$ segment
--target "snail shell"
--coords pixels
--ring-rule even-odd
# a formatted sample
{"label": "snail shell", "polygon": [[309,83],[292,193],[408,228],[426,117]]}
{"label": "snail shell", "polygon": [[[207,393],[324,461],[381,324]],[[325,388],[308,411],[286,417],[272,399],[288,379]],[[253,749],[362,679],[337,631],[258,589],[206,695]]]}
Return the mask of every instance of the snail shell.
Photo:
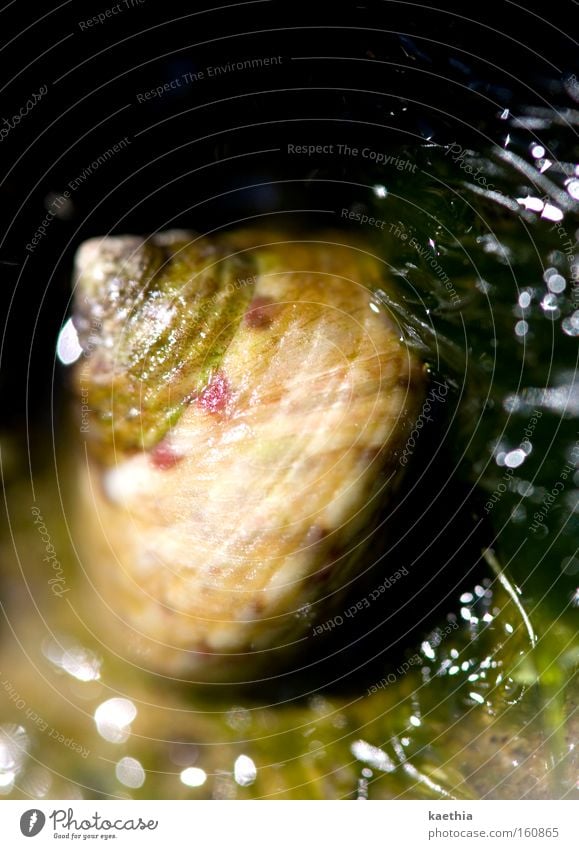
{"label": "snail shell", "polygon": [[361,246],[345,245],[342,233],[302,239],[287,234],[243,231],[212,239],[181,231],[142,240],[132,236],[88,241],[77,254],[74,322],[84,354],[75,367],[75,384],[91,411],[88,425],[82,429],[87,449],[82,461],[80,510],[84,557],[94,589],[90,605],[105,643],[116,633],[120,644],[144,665],[170,674],[198,679],[240,679],[264,666],[271,669],[334,609],[344,586],[364,567],[363,554],[372,520],[396,487],[403,469],[397,459],[423,395],[423,372],[372,293],[384,284],[383,265]]}

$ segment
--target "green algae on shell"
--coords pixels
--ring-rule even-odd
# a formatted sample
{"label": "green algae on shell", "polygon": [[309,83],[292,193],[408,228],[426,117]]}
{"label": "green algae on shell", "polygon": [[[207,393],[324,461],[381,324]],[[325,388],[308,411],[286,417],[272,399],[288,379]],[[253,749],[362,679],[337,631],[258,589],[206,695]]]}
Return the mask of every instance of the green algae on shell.
{"label": "green algae on shell", "polygon": [[88,432],[99,453],[151,448],[178,419],[191,395],[201,390],[218,366],[251,297],[254,281],[252,263],[243,256],[226,254],[219,244],[205,239],[194,240],[178,232],[145,240],[136,237],[93,239],[83,244],[77,255],[74,324],[85,355],[79,369],[81,382],[89,400],[92,414]]}

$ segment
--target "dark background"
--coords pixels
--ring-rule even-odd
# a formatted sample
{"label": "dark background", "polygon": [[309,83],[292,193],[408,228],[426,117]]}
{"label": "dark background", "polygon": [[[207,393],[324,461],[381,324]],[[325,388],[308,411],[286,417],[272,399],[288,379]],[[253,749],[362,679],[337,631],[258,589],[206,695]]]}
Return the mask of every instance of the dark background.
{"label": "dark background", "polygon": [[[178,225],[209,232],[255,216],[285,223],[296,217],[321,227],[335,224],[325,212],[292,213],[287,210],[324,210],[346,205],[356,177],[372,178],[372,165],[333,156],[288,156],[287,144],[350,143],[393,153],[426,142],[479,145],[505,132],[499,117],[502,110],[557,103],[562,94],[562,81],[573,73],[576,46],[567,34],[574,25],[572,1],[524,8],[510,1],[475,4],[380,2],[307,3],[264,0],[211,8],[152,0],[120,0],[121,12],[87,29],[80,24],[115,5],[111,0],[34,5],[17,0],[0,10],[0,119],[12,117],[41,86],[48,86],[46,95],[0,144],[0,309],[3,317],[0,386],[3,427],[19,425],[26,411],[32,421],[49,421],[53,397],[54,342],[68,311],[71,259],[80,240],[105,233],[146,232]],[[26,248],[50,208],[51,195],[60,195],[95,159],[126,136],[130,142],[77,188],[31,254]],[[207,67],[275,55],[281,64],[207,78]],[[206,77],[139,104],[137,94],[202,70]]]}

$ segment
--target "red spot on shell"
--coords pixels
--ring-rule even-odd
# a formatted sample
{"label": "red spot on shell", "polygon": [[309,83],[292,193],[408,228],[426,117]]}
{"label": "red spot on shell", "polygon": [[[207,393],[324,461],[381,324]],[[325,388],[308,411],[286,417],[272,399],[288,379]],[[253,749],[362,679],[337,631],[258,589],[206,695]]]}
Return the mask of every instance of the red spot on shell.
{"label": "red spot on shell", "polygon": [[226,377],[220,371],[213,376],[208,384],[196,398],[196,404],[209,413],[219,413],[225,410],[231,398],[231,391],[229,383]]}
{"label": "red spot on shell", "polygon": [[167,439],[164,439],[154,447],[150,454],[150,461],[155,468],[162,470],[170,469],[183,459],[183,455],[178,453]]}
{"label": "red spot on shell", "polygon": [[263,297],[256,297],[249,305],[244,317],[247,325],[252,328],[262,328],[269,327],[273,321],[274,311],[272,308],[274,304],[270,299]]}

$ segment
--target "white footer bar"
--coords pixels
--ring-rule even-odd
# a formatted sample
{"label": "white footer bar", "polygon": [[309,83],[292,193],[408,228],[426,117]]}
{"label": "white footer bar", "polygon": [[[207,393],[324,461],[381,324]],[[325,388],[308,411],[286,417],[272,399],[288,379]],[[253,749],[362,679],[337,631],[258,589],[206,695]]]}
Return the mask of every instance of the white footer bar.
{"label": "white footer bar", "polygon": [[575,849],[579,846],[578,825],[578,803],[571,801],[491,801],[469,802],[377,801],[364,802],[260,801],[66,801],[46,802],[0,801],[0,844],[8,848],[25,845],[29,847],[109,844],[120,849],[136,847],[176,847],[254,849],[357,849],[366,846],[378,849],[428,847],[520,847]]}

